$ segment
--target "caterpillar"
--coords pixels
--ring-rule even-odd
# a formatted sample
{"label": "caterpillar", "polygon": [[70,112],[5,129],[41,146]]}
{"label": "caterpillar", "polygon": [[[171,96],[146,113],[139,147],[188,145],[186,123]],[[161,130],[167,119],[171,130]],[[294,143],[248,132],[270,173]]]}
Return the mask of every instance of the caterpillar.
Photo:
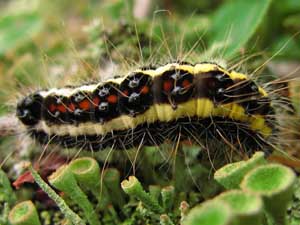
{"label": "caterpillar", "polygon": [[58,144],[66,148],[79,148],[95,151],[102,150],[108,147],[116,149],[125,149],[145,145],[159,145],[166,140],[178,139],[180,134],[180,140],[191,140],[200,145],[203,140],[214,138],[224,143],[250,153],[267,145],[269,138],[276,132],[274,126],[274,110],[271,99],[265,90],[245,74],[234,71],[228,71],[216,63],[204,62],[193,64],[185,62],[173,62],[157,67],[146,67],[137,69],[122,78],[110,79],[104,82],[88,84],[76,87],[67,86],[60,89],[39,90],[28,95],[18,102],[16,114],[19,119],[26,127],[29,134],[41,144],[52,143]]}

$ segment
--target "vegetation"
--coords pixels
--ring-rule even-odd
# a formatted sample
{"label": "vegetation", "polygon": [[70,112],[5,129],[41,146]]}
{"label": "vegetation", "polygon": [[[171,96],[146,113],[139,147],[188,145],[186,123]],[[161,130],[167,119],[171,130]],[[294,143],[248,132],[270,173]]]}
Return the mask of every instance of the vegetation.
{"label": "vegetation", "polygon": [[[0,2],[0,165],[0,225],[25,224],[157,224],[168,225],[175,224],[192,225],[196,224],[259,225],[295,225],[300,223],[300,183],[297,175],[300,166],[299,162],[300,88],[299,76],[300,44],[300,0],[280,0],[219,0],[211,1],[201,0],[151,1],[145,12],[140,0],[133,1],[109,0],[100,1],[86,0],[71,1],[67,0],[11,0]],[[27,139],[21,126],[14,121],[14,112],[17,99],[22,95],[39,88],[79,84],[83,82],[106,79],[105,74],[126,74],[132,67],[163,63],[178,59],[191,62],[215,61],[229,68],[242,71],[255,77],[264,84],[281,77],[289,91],[281,94],[291,99],[295,113],[283,118],[281,122],[289,128],[279,132],[278,138],[281,142],[270,157],[258,151],[248,160],[229,154],[217,154],[228,150],[223,146],[210,146],[214,157],[210,158],[199,146],[182,143],[175,153],[173,143],[167,142],[159,147],[146,147],[124,151],[80,152],[76,149],[63,150],[53,146],[40,146]],[[273,86],[279,89],[283,86]]]}

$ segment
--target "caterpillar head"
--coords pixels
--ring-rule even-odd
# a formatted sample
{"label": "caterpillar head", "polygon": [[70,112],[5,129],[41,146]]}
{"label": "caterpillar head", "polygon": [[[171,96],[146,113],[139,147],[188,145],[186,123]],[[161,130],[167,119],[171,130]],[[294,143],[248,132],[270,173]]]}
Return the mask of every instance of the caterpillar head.
{"label": "caterpillar head", "polygon": [[38,123],[38,122],[41,118],[42,110],[42,103],[43,99],[41,95],[36,93],[27,96],[20,101],[17,105],[16,115],[22,123],[28,126],[32,126]]}

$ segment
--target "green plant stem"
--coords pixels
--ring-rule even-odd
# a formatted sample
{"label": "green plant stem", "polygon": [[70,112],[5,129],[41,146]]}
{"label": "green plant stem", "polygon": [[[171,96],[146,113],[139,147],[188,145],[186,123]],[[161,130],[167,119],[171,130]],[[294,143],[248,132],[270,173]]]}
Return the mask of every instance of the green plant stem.
{"label": "green plant stem", "polygon": [[90,190],[95,197],[97,198],[98,202],[97,208],[102,209],[103,209],[108,205],[110,201],[108,192],[106,187],[102,182],[102,185],[100,185],[100,168],[96,160],[90,157],[81,157],[70,162],[69,166],[75,177],[80,186]]}
{"label": "green plant stem", "polygon": [[30,164],[29,169],[35,181],[44,192],[54,201],[66,218],[70,220],[73,224],[84,225],[85,225],[85,223],[76,213],[72,211],[62,198],[58,195],[56,193],[40,176],[33,168]]}
{"label": "green plant stem", "polygon": [[175,163],[173,166],[173,174],[174,184],[176,191],[187,191],[189,186],[190,180],[187,179],[186,172],[187,167],[185,163],[185,154],[183,153],[182,144],[179,144],[178,148],[177,149],[177,153],[175,156]]}
{"label": "green plant stem", "polygon": [[174,186],[166,186],[168,187],[164,187],[161,191],[162,200],[164,209],[166,212],[172,211],[171,210],[173,207],[175,191]]}
{"label": "green plant stem", "polygon": [[112,205],[109,205],[108,208],[108,210],[115,224],[119,224],[121,223],[118,215],[115,209]]}
{"label": "green plant stem", "polygon": [[214,179],[228,190],[233,189],[238,189],[241,182],[245,175],[250,171],[256,167],[260,165],[266,164],[266,161],[264,157],[264,153],[262,152],[256,152],[250,159],[246,161],[242,161],[229,164],[228,164],[216,171],[214,175]]}
{"label": "green plant stem", "polygon": [[84,193],[78,186],[73,186],[71,190],[73,191],[66,192],[74,202],[76,202],[84,212],[85,215],[88,221],[91,225],[100,225],[100,222],[92,205],[85,194]]}
{"label": "green plant stem", "polygon": [[90,225],[100,225],[100,222],[97,217],[95,210],[94,210],[92,205],[89,201],[87,197],[84,193],[79,187],[72,172],[71,171],[68,166],[61,166],[59,169],[48,177],[49,183],[59,190],[64,192],[66,194],[83,210],[84,214]]}
{"label": "green plant stem", "polygon": [[106,186],[105,186],[103,182],[99,187],[98,191],[96,193],[96,190],[92,191],[93,195],[97,197],[98,203],[96,208],[98,208],[102,210],[106,208],[109,204],[111,200],[110,201],[109,193]]}
{"label": "green plant stem", "polygon": [[0,201],[2,201],[6,202],[11,206],[15,203],[16,199],[16,196],[12,189],[10,182],[5,172],[0,169]]}
{"label": "green plant stem", "polygon": [[189,209],[189,205],[186,201],[182,201],[180,204],[179,211],[180,209],[180,220],[181,224],[182,224],[187,214]]}
{"label": "green plant stem", "polygon": [[149,194],[157,201],[158,201],[161,194],[161,187],[158,185],[149,185]]}
{"label": "green plant stem", "polygon": [[104,183],[105,185],[108,189],[110,193],[113,193],[110,196],[111,201],[120,208],[124,208],[123,207],[125,204],[125,199],[122,192],[120,185],[120,174],[118,170],[113,168],[109,168],[111,169],[107,169],[104,174]]}
{"label": "green plant stem", "polygon": [[162,207],[158,204],[158,202],[153,199],[149,194],[145,192],[142,186],[136,177],[132,176],[130,176],[128,180],[126,180],[122,181],[121,186],[125,193],[126,193],[131,196],[136,198],[141,201],[144,205],[152,211],[156,213],[162,213],[163,211]]}
{"label": "green plant stem", "polygon": [[3,208],[2,212],[1,212],[2,214],[0,216],[0,224],[6,224],[8,223],[8,219],[9,211],[10,211],[9,204],[6,202],[5,201]]}

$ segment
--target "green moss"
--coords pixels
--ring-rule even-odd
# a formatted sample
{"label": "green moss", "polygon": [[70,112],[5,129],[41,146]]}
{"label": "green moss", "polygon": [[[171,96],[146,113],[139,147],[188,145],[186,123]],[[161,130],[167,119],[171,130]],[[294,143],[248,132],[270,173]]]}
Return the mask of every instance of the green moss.
{"label": "green moss", "polygon": [[120,184],[120,173],[117,169],[113,168],[110,168],[104,171],[104,182],[110,193],[111,193],[110,198],[113,203],[121,208],[125,205],[125,201],[124,194],[121,189]]}
{"label": "green moss", "polygon": [[214,179],[223,186],[227,189],[235,189],[239,188],[239,185],[246,173],[248,172],[259,165],[265,164],[266,162],[263,152],[256,152],[250,159],[246,161],[242,161],[234,163],[228,164],[216,171],[214,175]]}
{"label": "green moss", "polygon": [[145,206],[151,210],[156,213],[161,213],[164,211],[163,209],[158,203],[150,194],[145,192],[141,184],[138,179],[134,176],[131,176],[127,179],[129,180],[123,180],[121,184],[121,186],[124,191],[124,192],[133,197],[136,198],[142,202]]}
{"label": "green moss", "polygon": [[[0,73],[6,76],[0,76],[0,102],[4,104],[0,108],[0,113],[13,113],[16,98],[38,88],[50,88],[67,84],[76,85],[83,81],[106,80],[102,75],[117,73],[121,75],[135,67],[160,64],[176,59],[194,62],[213,59],[228,65],[229,68],[245,71],[254,71],[255,77],[267,81],[272,76],[276,79],[280,70],[272,69],[273,58],[282,60],[281,66],[291,68],[290,64],[286,63],[286,59],[299,61],[300,55],[298,38],[300,5],[299,0],[273,1],[271,7],[265,7],[272,1],[266,0],[245,1],[241,0],[222,1],[218,0],[213,1],[199,0],[153,1],[147,16],[141,20],[132,18],[132,4],[139,1],[93,1],[79,0],[76,4],[69,0],[55,0],[51,1],[31,0],[27,1],[11,0],[1,4],[1,17],[0,32],[4,38],[0,40]],[[202,148],[196,145],[193,151],[179,152],[163,151],[160,144],[148,154],[144,147],[141,151],[133,150],[117,153],[109,148],[106,155],[100,160],[100,165],[109,165],[111,173],[108,172],[105,181],[108,191],[107,195],[98,174],[88,177],[92,165],[85,161],[76,167],[73,173],[80,188],[90,199],[97,213],[106,218],[100,218],[103,224],[120,224],[124,221],[134,221],[127,224],[159,224],[159,214],[154,214],[153,219],[145,216],[150,210],[141,207],[145,214],[136,212],[137,201],[125,195],[120,187],[120,180],[132,175],[132,163],[142,186],[149,191],[152,198],[168,211],[168,215],[162,217],[162,221],[167,221],[169,217],[177,225],[180,217],[178,208],[181,202],[185,200],[181,218],[186,216],[188,205],[193,206],[220,193],[213,187],[211,176],[211,163],[217,169],[230,159],[233,163],[240,156],[245,156],[241,149],[231,152],[227,151],[228,147],[222,146],[217,150],[209,145]],[[18,191],[8,188],[15,175],[21,172],[19,165],[20,160],[33,161],[41,155],[40,146],[23,150],[23,144],[12,142],[10,137],[5,140],[1,139],[0,164],[10,177],[5,188],[0,187],[0,224],[7,224],[1,218],[15,203],[14,193],[18,194],[18,201],[31,197],[33,193],[29,188]],[[259,164],[248,167],[247,161],[226,165],[217,180],[227,189],[239,188],[239,184],[245,175]],[[253,189],[266,193],[269,188],[277,188],[282,180],[274,175],[267,174],[271,179],[266,178],[261,184],[253,182]],[[51,189],[47,189],[53,199],[60,200],[59,209],[65,213],[66,203]],[[175,186],[174,201],[166,191],[162,197],[160,187]],[[234,198],[236,205],[231,207],[245,213],[247,209],[245,202]],[[50,154],[66,153],[69,159],[79,152],[75,149],[59,150]],[[270,205],[282,205],[283,200],[275,195],[270,193]],[[95,196],[100,202],[109,194],[109,201],[100,207],[96,206]],[[299,90],[290,93],[296,107],[300,106],[295,96],[299,95]],[[82,213],[76,204],[70,201],[75,212]],[[96,158],[102,153],[84,153]],[[226,61],[229,56],[238,55],[233,61]],[[210,158],[201,156],[207,148]],[[299,127],[295,121],[294,132],[296,136]],[[68,215],[78,220],[78,216],[73,212]],[[64,177],[65,185],[73,184],[67,182],[68,177]],[[253,180],[259,180],[265,176],[261,175]],[[154,184],[155,188],[146,188],[150,184]],[[45,207],[43,201],[37,208]],[[47,209],[48,214],[52,216],[53,211]],[[271,17],[264,13],[269,9]],[[265,62],[272,61],[264,68]],[[166,143],[166,148],[172,148]],[[226,160],[221,152],[226,154]],[[204,172],[200,167],[206,167]],[[284,136],[278,135],[279,140]],[[115,222],[118,215],[120,220]],[[237,151],[239,156],[234,156]],[[280,125],[286,121],[282,120]],[[176,159],[173,164],[174,155]]]}
{"label": "green moss", "polygon": [[276,168],[271,168],[268,170],[260,171],[260,173],[254,173],[248,180],[248,187],[252,190],[256,192],[261,192],[259,191],[265,192],[269,192],[267,191],[273,192],[274,190],[283,188],[289,184],[289,182],[286,182],[285,178],[285,174],[282,170],[282,168],[278,168],[274,167]]}
{"label": "green moss", "polygon": [[232,208],[234,211],[242,214],[247,213],[257,212],[261,210],[262,208],[262,203],[261,199],[257,196],[252,194],[243,192],[238,190],[235,190],[226,192],[217,197],[227,202]]}
{"label": "green moss", "polygon": [[189,213],[183,222],[183,225],[227,225],[231,225],[236,224],[233,220],[233,213],[229,206],[225,203],[221,201],[215,200],[211,201],[206,202],[199,206],[193,208]]}
{"label": "green moss", "polygon": [[17,209],[16,207],[15,210],[15,214],[14,212],[15,219],[16,221],[22,219],[23,216],[28,213],[29,209],[28,205],[26,204],[19,204]]}
{"label": "green moss", "polygon": [[253,170],[246,175],[241,184],[241,188],[252,193],[261,195],[264,201],[265,208],[271,219],[273,224],[283,225],[287,224],[286,213],[288,205],[292,199],[296,177],[294,172],[290,168],[277,164],[271,164],[258,167]]}
{"label": "green moss", "polygon": [[6,202],[11,206],[16,201],[16,197],[15,193],[14,193],[9,180],[5,172],[0,169],[0,204],[4,202]]}
{"label": "green moss", "polygon": [[9,222],[13,225],[40,225],[38,214],[35,207],[31,201],[25,201],[18,204],[10,211],[9,216]]}
{"label": "green moss", "polygon": [[[70,163],[71,170],[77,174],[85,174],[91,167],[92,169],[93,161],[90,160],[90,158],[80,158],[80,161],[79,159],[75,160]],[[93,160],[92,157],[91,159]]]}
{"label": "green moss", "polygon": [[273,195],[278,192],[283,191],[290,187],[295,181],[295,176],[293,172],[287,167],[282,166],[274,164],[263,166],[257,168],[248,174],[244,179],[243,183],[241,184],[244,189],[252,192],[261,194],[266,195]]}
{"label": "green moss", "polygon": [[94,159],[90,157],[81,157],[70,162],[69,167],[76,179],[80,186],[81,187],[85,190],[91,191],[93,195],[97,198],[98,202],[98,206],[100,209],[104,209],[109,204],[110,200],[108,192],[106,187],[103,182],[101,182],[100,172],[100,168],[97,161]]}
{"label": "green moss", "polygon": [[55,172],[50,176],[48,178],[49,181],[51,185],[52,185],[59,190],[62,191],[70,197],[84,212],[86,218],[91,225],[98,225],[101,223],[100,222],[93,206],[87,197],[79,187],[71,170],[68,165],[63,165]]}
{"label": "green moss", "polygon": [[225,175],[229,173],[234,172],[235,170],[243,165],[244,165],[245,162],[243,161],[239,161],[241,162],[232,163],[228,164],[221,169],[219,173],[221,173],[218,175]]}
{"label": "green moss", "polygon": [[45,182],[37,172],[38,171],[34,170],[32,166],[29,166],[29,169],[35,181],[44,192],[54,201],[66,218],[73,222],[72,223],[81,225],[84,224],[83,220],[73,211],[72,210],[58,194]]}
{"label": "green moss", "polygon": [[173,206],[175,194],[175,190],[173,186],[166,186],[168,187],[164,187],[161,191],[162,201],[164,210],[168,212],[171,211]]}
{"label": "green moss", "polygon": [[249,193],[244,192],[240,190],[232,190],[223,193],[216,198],[225,201],[230,206],[238,220],[239,224],[244,225],[260,225],[262,221],[263,211],[263,203],[261,198],[257,195],[256,195]]}

